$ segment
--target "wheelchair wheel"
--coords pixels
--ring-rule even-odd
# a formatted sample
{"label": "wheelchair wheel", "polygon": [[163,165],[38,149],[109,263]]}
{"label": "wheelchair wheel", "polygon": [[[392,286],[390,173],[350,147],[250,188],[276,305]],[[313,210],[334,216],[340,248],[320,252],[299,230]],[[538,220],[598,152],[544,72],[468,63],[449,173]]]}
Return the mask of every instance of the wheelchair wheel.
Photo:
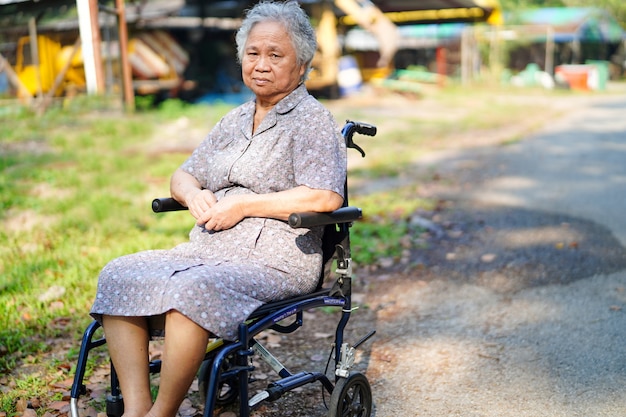
{"label": "wheelchair wheel", "polygon": [[[238,388],[238,381],[236,377],[232,377],[225,380],[221,380],[218,386],[218,393],[216,399],[216,405],[223,406],[233,404],[237,399],[239,395]],[[198,385],[200,393],[202,397],[202,401],[206,403],[206,396],[211,376],[211,370],[213,362],[212,358],[203,362],[200,368],[198,376]],[[224,372],[230,369],[231,365],[229,357],[222,363],[221,372]]]}
{"label": "wheelchair wheel", "polygon": [[332,392],[330,403],[329,417],[370,417],[372,410],[372,397],[370,384],[367,379],[363,374],[354,372],[350,374],[347,378],[340,378]]}

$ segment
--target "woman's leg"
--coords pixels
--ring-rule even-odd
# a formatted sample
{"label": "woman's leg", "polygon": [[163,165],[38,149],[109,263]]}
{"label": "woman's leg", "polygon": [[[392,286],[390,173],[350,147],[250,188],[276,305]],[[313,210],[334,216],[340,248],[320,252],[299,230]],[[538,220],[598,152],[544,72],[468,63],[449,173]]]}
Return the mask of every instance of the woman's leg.
{"label": "woman's leg", "polygon": [[110,355],[119,379],[124,401],[124,417],[144,417],[151,407],[152,403],[149,381],[149,365],[148,346],[149,338],[147,322],[144,317],[103,316],[103,326]]}
{"label": "woman's leg", "polygon": [[159,390],[156,401],[148,414],[151,417],[174,417],[183,401],[205,355],[209,336],[209,332],[176,310],[171,310],[166,314],[165,327],[165,338],[161,369]]}

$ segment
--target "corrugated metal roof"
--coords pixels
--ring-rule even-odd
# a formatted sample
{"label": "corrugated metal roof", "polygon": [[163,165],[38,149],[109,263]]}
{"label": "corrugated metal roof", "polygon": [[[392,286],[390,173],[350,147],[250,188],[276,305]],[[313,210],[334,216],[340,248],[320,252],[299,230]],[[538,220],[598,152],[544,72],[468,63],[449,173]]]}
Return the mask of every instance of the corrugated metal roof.
{"label": "corrugated metal roof", "polygon": [[565,42],[577,40],[582,41],[617,42],[623,39],[626,33],[613,16],[604,9],[596,8],[573,8],[564,7],[560,8],[544,8],[514,12],[506,16],[507,23],[512,23],[528,25],[536,25],[553,26],[555,33],[555,41],[560,42]]}
{"label": "corrugated metal roof", "polygon": [[[42,0],[38,1],[28,0],[0,0],[0,32],[13,33],[26,32],[28,19],[38,15],[37,25],[40,30],[48,31],[64,31],[78,28],[78,17],[76,7],[76,0]],[[185,0],[151,0],[144,3],[134,3],[126,2],[126,22],[146,21],[178,14],[185,4]],[[99,13],[100,24],[104,26],[114,25],[115,20],[114,16],[108,13]]]}
{"label": "corrugated metal roof", "polygon": [[[451,41],[457,41],[461,36],[462,31],[467,27],[468,23],[445,23],[441,24],[431,24],[409,25],[398,27],[401,37],[399,44],[399,49],[426,48],[433,48]],[[379,42],[371,33],[359,28],[355,28],[346,33],[345,44],[348,49],[356,51],[367,51],[376,50],[380,47]]]}

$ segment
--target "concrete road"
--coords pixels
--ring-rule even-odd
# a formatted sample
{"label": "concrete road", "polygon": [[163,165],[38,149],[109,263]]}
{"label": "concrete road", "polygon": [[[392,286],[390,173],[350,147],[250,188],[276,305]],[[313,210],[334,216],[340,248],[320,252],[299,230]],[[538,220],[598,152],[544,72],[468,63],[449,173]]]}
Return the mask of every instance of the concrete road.
{"label": "concrete road", "polygon": [[608,227],[622,243],[626,244],[626,97],[595,99],[585,106],[574,111],[546,127],[540,132],[514,146],[500,150],[488,163],[496,177],[486,181],[481,187],[468,197],[477,200],[563,213],[592,220]]}
{"label": "concrete road", "polygon": [[[372,381],[377,417],[407,416],[564,417],[626,416],[626,270],[603,269],[599,253],[600,268],[571,280],[555,280],[544,285],[530,285],[515,291],[502,292],[478,283],[441,280],[380,284],[384,290],[370,299],[371,306],[378,311],[378,336],[373,344],[367,372]],[[455,161],[473,159],[473,181],[458,198],[463,204],[496,207],[511,213],[532,212],[538,218],[549,214],[593,225],[589,230],[603,231],[614,246],[626,246],[626,97],[612,96],[593,100],[518,143],[455,157]],[[528,232],[515,243],[526,244],[536,238],[545,239],[564,230],[518,228],[510,234]],[[585,245],[585,238],[593,238],[593,232],[585,236],[572,237],[578,245]]]}

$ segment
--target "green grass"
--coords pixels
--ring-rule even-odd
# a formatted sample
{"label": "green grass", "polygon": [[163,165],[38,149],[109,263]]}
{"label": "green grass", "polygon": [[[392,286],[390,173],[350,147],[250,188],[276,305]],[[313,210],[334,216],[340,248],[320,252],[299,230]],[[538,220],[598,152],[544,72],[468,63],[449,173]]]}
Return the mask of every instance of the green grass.
{"label": "green grass", "polygon": [[[151,198],[168,195],[170,174],[187,156],[189,152],[157,150],[154,143],[181,139],[166,128],[183,119],[196,131],[205,133],[229,110],[228,106],[190,106],[177,101],[164,102],[158,109],[145,109],[132,115],[110,110],[105,103],[91,99],[80,99],[68,103],[64,108],[52,108],[43,116],[37,117],[27,110],[18,107],[0,112],[0,376],[13,381],[14,387],[7,395],[0,392],[0,407],[13,415],[17,398],[45,397],[46,384],[71,376],[67,366],[58,371],[58,359],[74,365],[80,336],[91,319],[88,314],[95,292],[99,270],[110,259],[140,250],[171,247],[185,240],[193,222],[186,212],[155,215],[149,210]],[[419,155],[456,132],[508,123],[520,109],[501,106],[497,113],[487,112],[488,103],[464,108],[468,93],[453,91],[436,98],[461,116],[452,123],[445,117],[405,116],[397,123],[375,112],[352,108],[334,116],[339,120],[350,118],[380,125],[377,138],[362,138],[357,141],[367,152],[366,162],[351,170],[350,177],[365,182],[397,177],[410,170]],[[352,195],[351,204],[363,207],[365,219],[353,226],[352,251],[356,266],[374,264],[381,258],[397,258],[405,247],[409,216],[417,209],[432,210],[435,202],[416,198],[421,178],[414,178],[415,183],[385,189],[381,192]],[[64,348],[65,358],[48,359],[55,339],[70,337],[77,345]],[[33,375],[28,369],[36,363],[39,370]],[[189,138],[198,142],[202,137]]]}
{"label": "green grass", "polygon": [[399,259],[406,246],[406,238],[409,232],[409,222],[411,214],[418,210],[431,210],[435,208],[436,201],[416,197],[416,185],[410,185],[368,195],[359,195],[351,200],[351,204],[362,208],[365,218],[355,224],[351,236],[352,255],[357,266],[375,264],[382,258],[388,258]]}
{"label": "green grass", "polygon": [[[193,223],[185,212],[157,216],[149,210],[152,197],[167,195],[170,174],[188,155],[175,152],[150,152],[150,141],[158,134],[161,126],[184,117],[192,120],[192,125],[207,130],[228,110],[225,106],[213,108],[170,103],[161,109],[128,115],[98,107],[94,109],[88,101],[84,107],[51,110],[42,117],[37,117],[24,110],[1,112],[0,121],[0,248],[0,376],[13,371],[13,390],[0,396],[1,409],[13,413],[17,397],[33,398],[44,395],[54,379],[63,379],[68,376],[56,371],[53,363],[39,363],[37,358],[48,357],[52,348],[51,340],[70,337],[78,343],[82,331],[91,320],[88,313],[95,291],[98,272],[107,261],[120,255],[145,249],[170,247],[186,238],[187,230]],[[42,370],[33,375],[28,370],[34,363]],[[75,350],[67,349],[68,360],[76,356]]]}
{"label": "green grass", "polygon": [[[226,108],[171,106],[166,109],[129,116],[107,111],[51,111],[39,119],[24,111],[0,119],[0,169],[0,222],[0,345],[0,372],[6,372],[14,368],[23,356],[47,349],[39,342],[59,335],[59,329],[49,325],[58,317],[72,317],[72,324],[63,331],[74,333],[89,321],[87,311],[94,293],[98,272],[107,260],[125,253],[149,248],[170,246],[186,237],[186,217],[178,212],[167,216],[158,216],[151,213],[149,206],[152,197],[168,194],[169,174],[187,155],[176,153],[163,153],[155,155],[143,150],[150,139],[158,132],[159,126],[182,117],[193,117],[200,126],[215,122]],[[46,295],[53,286],[62,287],[65,293],[49,300]]]}

